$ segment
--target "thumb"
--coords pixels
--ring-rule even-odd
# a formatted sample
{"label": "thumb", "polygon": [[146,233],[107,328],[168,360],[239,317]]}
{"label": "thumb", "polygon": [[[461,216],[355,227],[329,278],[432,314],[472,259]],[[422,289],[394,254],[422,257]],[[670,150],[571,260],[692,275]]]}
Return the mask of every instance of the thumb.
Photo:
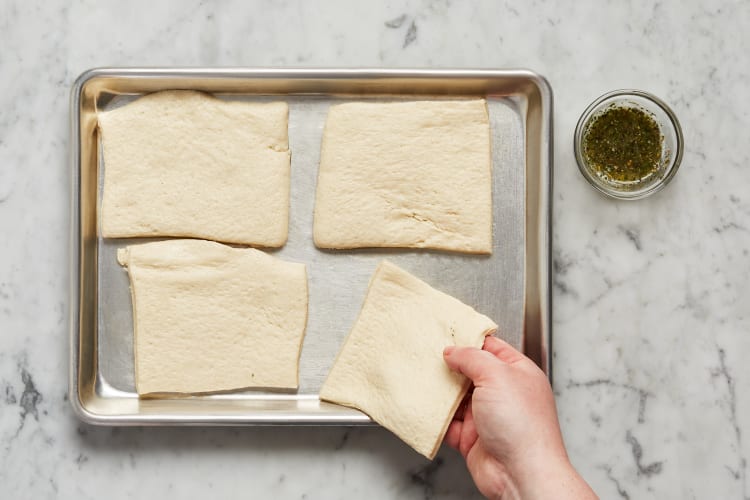
{"label": "thumb", "polygon": [[472,347],[459,347],[449,346],[444,349],[444,358],[448,366],[453,370],[463,374],[472,380],[476,387],[494,375],[505,364],[491,353]]}

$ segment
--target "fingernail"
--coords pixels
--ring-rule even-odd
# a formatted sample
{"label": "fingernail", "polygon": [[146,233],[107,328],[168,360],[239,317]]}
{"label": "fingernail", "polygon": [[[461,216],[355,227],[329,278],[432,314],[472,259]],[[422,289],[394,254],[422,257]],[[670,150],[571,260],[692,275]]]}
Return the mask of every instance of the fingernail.
{"label": "fingernail", "polygon": [[455,348],[454,346],[448,346],[444,348],[443,354],[444,356],[448,356],[452,353]]}

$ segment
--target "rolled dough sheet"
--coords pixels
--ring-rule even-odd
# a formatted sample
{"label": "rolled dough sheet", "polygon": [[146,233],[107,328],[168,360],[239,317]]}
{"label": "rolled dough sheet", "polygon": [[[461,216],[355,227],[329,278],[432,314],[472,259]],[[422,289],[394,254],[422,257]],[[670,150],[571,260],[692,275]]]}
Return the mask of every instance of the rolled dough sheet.
{"label": "rolled dough sheet", "polygon": [[254,249],[239,249],[204,240],[170,240],[129,246],[118,250],[118,261],[127,268],[131,283],[135,333],[135,373],[137,394],[168,393],[194,393],[229,390],[249,387],[294,388],[298,387],[298,364],[307,316],[307,278],[304,264],[285,262]]}
{"label": "rolled dough sheet", "polygon": [[280,247],[286,242],[288,230],[290,163],[288,144],[288,105],[282,102],[256,103],[219,100],[207,94],[191,91],[164,91],[144,96],[124,106],[98,115],[104,158],[104,181],[101,211],[101,232],[104,237],[182,236],[268,247]]}
{"label": "rolled dough sheet", "polygon": [[359,102],[336,105],[330,109],[324,130],[318,179],[314,220],[314,240],[317,247],[340,249],[368,247],[408,247],[437,249],[473,253],[492,253],[492,210],[490,132],[487,108],[485,100],[446,100],[442,101],[376,102]]}
{"label": "rolled dough sheet", "polygon": [[359,409],[390,430],[424,456],[434,458],[455,412],[470,384],[467,378],[450,370],[443,360],[442,351],[448,345],[481,347],[486,336],[496,331],[497,326],[492,320],[452,297],[435,289],[391,263],[383,261],[372,278],[361,312],[342,348],[320,392],[320,399]]}

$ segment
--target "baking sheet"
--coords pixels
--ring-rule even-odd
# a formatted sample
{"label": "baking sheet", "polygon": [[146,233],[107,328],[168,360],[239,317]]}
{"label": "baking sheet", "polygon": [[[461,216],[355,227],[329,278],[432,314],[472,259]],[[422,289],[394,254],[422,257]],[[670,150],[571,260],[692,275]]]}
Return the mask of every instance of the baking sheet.
{"label": "baking sheet", "polygon": [[[74,155],[74,169],[78,169],[78,197],[72,210],[81,223],[73,239],[79,242],[78,322],[71,327],[71,400],[82,418],[97,423],[123,424],[188,423],[366,423],[370,420],[358,411],[318,401],[317,393],[362,304],[370,276],[384,257],[496,320],[499,326],[499,335],[520,349],[549,345],[548,286],[539,286],[530,298],[529,279],[539,275],[549,257],[548,241],[539,249],[539,234],[548,234],[546,214],[529,208],[529,170],[536,172],[549,168],[549,163],[530,166],[529,161],[547,154],[530,154],[528,84],[534,75],[486,71],[485,80],[516,80],[515,92],[437,92],[429,84],[451,76],[434,72],[405,87],[394,85],[392,93],[346,85],[349,75],[335,70],[314,70],[319,80],[316,91],[272,92],[257,83],[269,75],[247,70],[241,75],[223,76],[235,84],[231,91],[222,92],[221,85],[198,84],[199,77],[222,77],[212,70],[167,71],[169,78],[119,70],[102,70],[80,81],[73,97],[78,156]],[[126,271],[116,263],[116,249],[143,240],[99,238],[96,228],[96,211],[101,198],[101,184],[106,172],[91,123],[92,113],[86,110],[84,83],[98,80],[103,88],[93,88],[89,104],[100,111],[124,104],[147,91],[171,88],[190,88],[213,91],[220,99],[283,100],[290,105],[289,138],[292,153],[289,239],[284,248],[270,252],[280,258],[307,263],[309,291],[309,316],[300,362],[300,386],[297,393],[250,391],[218,395],[156,400],[139,400],[134,388],[132,308]],[[312,224],[317,171],[323,127],[330,105],[353,100],[441,99],[482,96],[487,99],[491,130],[493,178],[493,253],[489,257],[424,250],[391,249],[334,251],[316,249],[312,239]],[[533,176],[534,200],[538,201],[539,191],[549,190],[549,182],[542,184]],[[536,361],[549,370],[548,350]],[[382,69],[373,87],[388,79],[389,73]],[[543,137],[532,146],[549,147],[548,138]],[[292,75],[302,82],[314,72],[309,69],[307,75]],[[530,304],[539,322],[529,321]],[[95,258],[85,259],[87,242]],[[390,77],[403,79],[404,71],[390,73]],[[363,69],[358,80],[373,79]],[[529,331],[537,323],[547,327]],[[537,252],[528,252],[532,242]]]}

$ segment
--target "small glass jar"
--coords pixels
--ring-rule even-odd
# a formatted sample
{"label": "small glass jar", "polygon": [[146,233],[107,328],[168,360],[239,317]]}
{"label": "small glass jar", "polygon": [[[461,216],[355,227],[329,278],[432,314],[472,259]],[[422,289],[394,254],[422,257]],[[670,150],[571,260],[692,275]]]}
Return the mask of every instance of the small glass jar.
{"label": "small glass jar", "polygon": [[[649,93],[637,90],[616,90],[600,97],[588,106],[580,118],[576,127],[574,139],[574,150],[579,169],[589,183],[604,194],[617,199],[632,200],[641,199],[662,189],[675,175],[680,165],[683,153],[683,139],[681,127],[675,115],[666,103]],[[583,150],[584,139],[589,127],[597,117],[614,107],[636,108],[644,112],[655,121],[659,128],[662,138],[661,157],[654,173],[642,179],[634,181],[620,181],[611,178],[591,166]]]}

